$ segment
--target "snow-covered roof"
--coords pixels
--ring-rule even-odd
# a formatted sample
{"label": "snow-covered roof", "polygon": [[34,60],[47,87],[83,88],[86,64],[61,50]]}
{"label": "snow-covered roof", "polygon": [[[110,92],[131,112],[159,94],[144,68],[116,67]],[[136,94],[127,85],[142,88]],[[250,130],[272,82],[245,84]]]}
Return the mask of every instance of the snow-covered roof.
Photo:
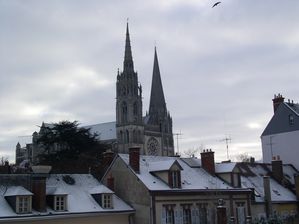
{"label": "snow-covered roof", "polygon": [[195,158],[197,157],[192,157],[190,158],[181,158],[181,160],[182,160],[186,163],[191,167],[196,168],[197,166],[197,168],[201,167],[201,159]]}
{"label": "snow-covered roof", "polygon": [[[150,172],[154,169],[152,165],[157,164],[165,163],[167,167],[176,160],[182,168],[181,173],[181,188],[175,190],[199,190],[208,189],[212,190],[229,189],[233,188],[216,177],[211,175],[202,168],[193,168],[179,158],[174,157],[158,156],[150,156],[140,155],[140,172],[136,173],[132,168],[132,170],[135,174],[143,183],[149,190],[173,190],[167,184],[157,177]],[[129,154],[119,154],[119,157],[129,166]]]}
{"label": "snow-covered roof", "polygon": [[116,139],[116,122],[106,122],[108,123],[93,124],[95,125],[82,126],[85,128],[90,128],[90,132],[98,134],[98,139],[103,141],[108,140]]}
{"label": "snow-covered roof", "polygon": [[[238,166],[241,172],[241,184],[243,188],[254,188],[255,190],[255,198],[256,202],[264,202],[264,184],[263,180],[264,176],[265,176],[269,175],[269,171],[266,167],[268,166],[264,164],[253,163],[255,164],[245,163],[239,163]],[[296,197],[297,196],[293,193],[288,189],[277,182],[277,181],[270,177],[271,198],[273,202],[296,201],[297,201]]]}
{"label": "snow-covered roof", "polygon": [[4,196],[20,196],[33,195],[32,192],[28,191],[28,190],[21,186],[9,186],[5,191]]}
{"label": "snow-covered roof", "polygon": [[[18,192],[18,189],[28,193],[28,191],[22,187],[18,187],[14,191],[14,188],[10,187],[0,186],[0,219],[12,217],[13,218],[27,216],[39,216],[43,215],[45,216],[50,215],[52,216],[56,214],[66,214],[97,213],[107,213],[111,212],[115,213],[120,212],[134,212],[134,209],[127,204],[118,197],[109,189],[97,181],[92,175],[88,174],[51,174],[46,181],[46,189],[47,194],[51,195],[55,194],[59,195],[63,194],[67,194],[67,211],[59,212],[54,211],[51,207],[47,207],[47,212],[38,212],[33,209],[31,214],[16,214],[5,199],[10,189],[11,192]],[[113,208],[109,209],[105,209],[100,206],[95,200],[92,196],[93,193],[111,193],[113,198]],[[72,183],[68,183],[64,181],[66,175],[68,179],[72,179]],[[5,190],[7,192],[4,194]]]}
{"label": "snow-covered roof", "polygon": [[228,162],[226,163],[219,163],[215,164],[215,172],[218,173],[229,173],[234,171],[232,170],[236,167],[236,163],[234,162]]}
{"label": "snow-covered roof", "polygon": [[[176,159],[174,158],[173,160],[163,161],[158,161],[149,163],[149,172],[165,171],[170,170],[172,166],[176,163],[180,166]],[[182,169],[181,166],[180,169]]]}

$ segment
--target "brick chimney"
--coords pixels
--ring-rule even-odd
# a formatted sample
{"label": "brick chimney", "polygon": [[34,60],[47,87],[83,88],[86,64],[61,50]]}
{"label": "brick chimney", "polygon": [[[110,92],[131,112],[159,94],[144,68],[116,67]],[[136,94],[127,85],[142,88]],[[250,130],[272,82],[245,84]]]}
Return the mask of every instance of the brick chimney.
{"label": "brick chimney", "polygon": [[107,179],[107,186],[110,190],[114,191],[114,176],[113,178],[112,174],[110,174]]}
{"label": "brick chimney", "polygon": [[129,148],[129,164],[134,171],[138,173],[139,173],[140,169],[140,147],[133,147]]}
{"label": "brick chimney", "polygon": [[32,176],[32,190],[31,190],[34,195],[33,194],[33,199],[32,204],[34,209],[40,212],[45,212],[46,210],[46,179],[51,169],[51,166],[44,166],[41,165],[37,166],[32,166],[33,173]]}
{"label": "brick chimney", "polygon": [[265,176],[263,177],[264,191],[265,207],[266,214],[267,218],[271,217],[272,213],[272,206],[271,191],[270,182],[270,178],[269,176]]}
{"label": "brick chimney", "polygon": [[280,104],[284,102],[284,97],[280,94],[276,95],[274,95],[274,99],[272,99],[273,103],[273,105],[274,113],[275,113]]}
{"label": "brick chimney", "polygon": [[279,182],[279,183],[283,183],[282,182],[284,176],[283,175],[283,165],[281,159],[280,161],[280,156],[276,156],[278,157],[273,157],[271,164],[272,162],[272,174],[275,180]]}
{"label": "brick chimney", "polygon": [[110,151],[112,150],[107,150],[107,151],[103,153],[103,165],[106,169],[112,162],[114,157],[114,152]]}
{"label": "brick chimney", "polygon": [[203,152],[201,152],[201,160],[202,168],[203,168],[208,172],[213,175],[215,175],[215,169],[214,152],[210,149],[206,149],[208,150],[203,150]]}

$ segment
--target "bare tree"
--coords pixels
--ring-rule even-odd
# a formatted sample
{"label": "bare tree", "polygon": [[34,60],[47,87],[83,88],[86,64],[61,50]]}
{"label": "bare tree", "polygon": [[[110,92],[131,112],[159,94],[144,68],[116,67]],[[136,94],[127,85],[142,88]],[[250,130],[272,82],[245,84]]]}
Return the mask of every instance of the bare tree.
{"label": "bare tree", "polygon": [[241,154],[236,155],[236,161],[239,162],[250,162],[251,156],[247,155],[249,154],[245,152],[243,153],[239,153]]}
{"label": "bare tree", "polygon": [[8,163],[8,157],[1,156],[0,161],[0,165],[3,166],[4,166],[7,161]]}
{"label": "bare tree", "polygon": [[204,149],[204,145],[203,144],[199,144],[201,145],[195,148],[193,147],[194,148],[190,148],[184,151],[183,154],[185,156],[189,157],[193,157],[198,156],[200,152]]}

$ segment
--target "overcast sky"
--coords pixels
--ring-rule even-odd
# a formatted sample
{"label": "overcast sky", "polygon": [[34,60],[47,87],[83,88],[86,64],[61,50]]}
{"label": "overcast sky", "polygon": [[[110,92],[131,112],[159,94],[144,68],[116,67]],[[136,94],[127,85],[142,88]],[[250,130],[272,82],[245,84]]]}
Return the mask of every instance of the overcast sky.
{"label": "overcast sky", "polygon": [[171,0],[133,1],[115,0],[103,1],[91,0],[0,0],[0,155],[14,161],[15,146],[19,140],[23,145],[31,140],[29,136],[44,122],[57,122],[63,120],[77,120],[84,125],[106,122],[115,120],[115,85],[117,69],[122,70],[124,51],[126,22],[129,17],[131,41],[134,65],[143,88],[143,114],[148,110],[155,44],[156,44],[167,107],[173,117],[174,133],[182,132],[179,141],[180,152],[201,147],[214,149],[218,161],[226,159],[226,146],[223,138],[230,137],[229,155],[233,160],[239,153],[246,153],[259,159],[262,157],[260,140],[260,135],[273,114],[272,99],[274,94],[280,93],[296,102],[299,98],[299,0],[224,0],[217,7],[211,8],[215,1],[209,0]]}

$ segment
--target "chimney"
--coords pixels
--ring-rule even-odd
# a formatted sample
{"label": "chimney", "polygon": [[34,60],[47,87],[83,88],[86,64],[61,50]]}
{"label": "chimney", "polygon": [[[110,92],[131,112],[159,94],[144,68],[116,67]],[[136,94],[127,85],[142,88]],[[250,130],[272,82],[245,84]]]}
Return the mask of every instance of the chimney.
{"label": "chimney", "polygon": [[264,187],[264,192],[265,208],[267,218],[269,218],[272,214],[272,206],[271,193],[270,182],[270,178],[269,176],[265,176],[263,177]]}
{"label": "chimney", "polygon": [[294,175],[295,185],[295,190],[298,201],[299,199],[299,175],[297,174]]}
{"label": "chimney", "polygon": [[140,147],[133,147],[129,148],[129,164],[134,171],[138,173],[139,173],[140,169]]}
{"label": "chimney", "polygon": [[280,156],[278,156],[277,155],[276,160],[274,156],[273,159],[271,163],[272,163],[272,174],[275,180],[279,182],[280,183],[282,183],[283,177],[283,165],[281,159],[280,161]]}
{"label": "chimney", "polygon": [[51,166],[44,166],[40,165],[38,166],[32,166],[33,173],[32,174],[32,187],[33,199],[32,204],[34,209],[40,212],[45,212],[46,210],[46,179],[51,169]]}
{"label": "chimney", "polygon": [[278,108],[280,104],[284,102],[284,97],[280,94],[276,95],[274,95],[274,99],[272,99],[273,103],[273,104],[274,114]]}
{"label": "chimney", "polygon": [[215,169],[214,152],[210,149],[211,150],[206,149],[208,150],[203,150],[203,152],[201,152],[201,158],[202,168],[203,168],[208,172],[213,175],[215,175]]}
{"label": "chimney", "polygon": [[114,176],[113,178],[112,174],[110,174],[107,179],[107,186],[110,190],[114,191]]}
{"label": "chimney", "polygon": [[114,157],[114,152],[110,151],[112,150],[107,150],[107,151],[103,153],[103,165],[106,169],[112,162]]}

